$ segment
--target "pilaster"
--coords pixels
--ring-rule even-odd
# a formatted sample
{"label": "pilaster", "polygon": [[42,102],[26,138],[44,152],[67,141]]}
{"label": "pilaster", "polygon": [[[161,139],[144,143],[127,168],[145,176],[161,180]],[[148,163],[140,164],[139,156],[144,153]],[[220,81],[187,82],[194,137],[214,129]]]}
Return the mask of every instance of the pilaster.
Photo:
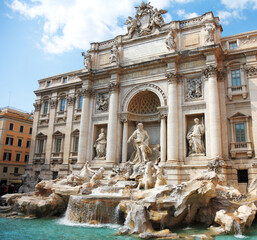
{"label": "pilaster", "polygon": [[80,125],[79,145],[78,150],[78,161],[76,165],[80,168],[88,159],[87,149],[89,136],[89,126],[90,110],[89,112],[90,107],[91,89],[91,83],[88,79],[83,83],[82,90],[82,94],[83,98],[82,103],[82,107]]}
{"label": "pilaster", "polygon": [[219,94],[217,80],[218,71],[216,66],[214,65],[207,65],[202,71],[204,77],[208,82],[208,91],[207,110],[209,114],[209,140],[208,138],[206,142],[211,149],[210,153],[211,157],[211,158],[215,158],[217,156],[222,156],[221,145],[222,140],[221,136],[220,115],[220,111]]}

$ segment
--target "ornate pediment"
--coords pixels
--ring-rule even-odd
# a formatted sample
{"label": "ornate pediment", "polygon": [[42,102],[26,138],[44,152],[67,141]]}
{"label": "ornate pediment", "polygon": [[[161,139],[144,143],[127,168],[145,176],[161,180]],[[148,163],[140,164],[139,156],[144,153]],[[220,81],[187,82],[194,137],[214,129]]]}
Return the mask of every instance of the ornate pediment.
{"label": "ornate pediment", "polygon": [[140,6],[136,7],[137,11],[134,19],[130,15],[125,23],[126,26],[127,24],[128,34],[128,39],[130,39],[134,37],[135,36],[142,36],[147,35],[153,33],[164,25],[164,21],[162,15],[163,14],[167,13],[167,10],[157,10],[159,9],[153,7],[150,3],[146,3],[142,1]]}

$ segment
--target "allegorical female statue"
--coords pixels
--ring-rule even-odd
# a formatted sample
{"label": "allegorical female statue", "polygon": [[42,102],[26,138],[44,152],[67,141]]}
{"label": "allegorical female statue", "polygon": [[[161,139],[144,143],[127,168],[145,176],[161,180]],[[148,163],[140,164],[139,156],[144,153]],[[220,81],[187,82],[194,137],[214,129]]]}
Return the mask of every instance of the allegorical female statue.
{"label": "allegorical female statue", "polygon": [[189,156],[196,155],[202,155],[206,152],[205,151],[203,140],[203,136],[205,132],[205,129],[203,123],[201,123],[200,125],[198,117],[194,119],[195,125],[193,125],[187,134],[187,139],[189,143]]}
{"label": "allegorical female statue", "polygon": [[101,128],[101,132],[96,140],[95,144],[94,145],[95,149],[96,147],[96,158],[99,159],[105,159],[106,155],[106,143],[107,145],[106,137],[104,132],[104,128]]}

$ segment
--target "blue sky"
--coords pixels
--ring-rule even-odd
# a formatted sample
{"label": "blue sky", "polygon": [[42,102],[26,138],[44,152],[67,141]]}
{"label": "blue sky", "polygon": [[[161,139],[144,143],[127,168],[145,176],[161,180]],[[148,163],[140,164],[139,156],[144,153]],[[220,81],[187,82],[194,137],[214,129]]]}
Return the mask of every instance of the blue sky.
{"label": "blue sky", "polygon": [[[15,107],[29,112],[33,110],[33,104],[35,100],[35,94],[32,92],[38,88],[38,84],[37,80],[54,75],[83,68],[83,59],[80,52],[87,50],[90,42],[107,40],[117,35],[126,33],[126,28],[123,24],[129,15],[134,16],[135,12],[134,7],[139,5],[142,0],[0,0],[0,70],[1,76],[0,99],[0,107],[9,106]],[[169,11],[165,18],[166,22],[173,20],[182,20],[204,14],[205,12],[212,11],[214,15],[220,17],[223,28],[223,36],[226,36],[248,31],[257,30],[257,0],[151,0],[152,5]]]}

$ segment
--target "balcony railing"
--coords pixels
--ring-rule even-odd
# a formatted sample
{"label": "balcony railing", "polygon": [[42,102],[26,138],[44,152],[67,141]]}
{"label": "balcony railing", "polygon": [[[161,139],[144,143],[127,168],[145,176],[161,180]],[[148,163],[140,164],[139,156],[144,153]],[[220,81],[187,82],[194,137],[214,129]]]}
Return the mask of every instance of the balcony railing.
{"label": "balcony railing", "polygon": [[229,145],[231,145],[231,149],[230,151],[232,158],[236,158],[237,154],[242,154],[240,155],[244,154],[248,156],[250,159],[253,155],[253,151],[252,144],[251,142],[233,142]]}
{"label": "balcony railing", "polygon": [[53,152],[51,155],[51,161],[50,159],[51,164],[62,164],[63,162],[63,153],[61,152]]}

